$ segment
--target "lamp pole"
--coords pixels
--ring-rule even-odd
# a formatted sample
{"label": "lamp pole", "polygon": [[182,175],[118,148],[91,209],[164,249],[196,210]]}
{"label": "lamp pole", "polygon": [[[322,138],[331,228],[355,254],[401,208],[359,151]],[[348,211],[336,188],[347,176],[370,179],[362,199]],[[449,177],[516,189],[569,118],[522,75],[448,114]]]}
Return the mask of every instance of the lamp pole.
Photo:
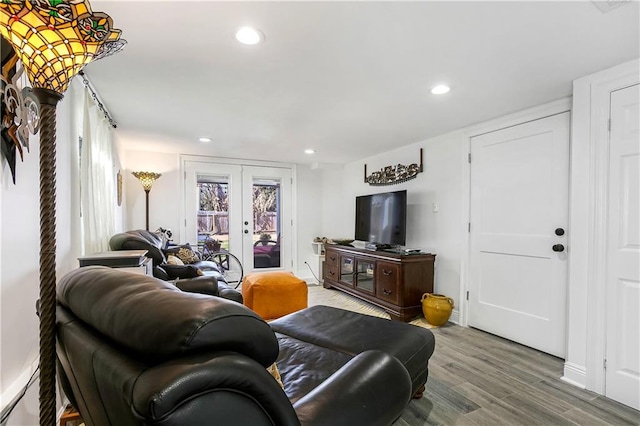
{"label": "lamp pole", "polygon": [[39,379],[40,425],[55,425],[56,403],[55,374],[56,368],[55,337],[56,277],[56,218],[55,214],[56,206],[56,106],[63,96],[49,89],[35,88],[33,91],[40,103],[40,118],[41,122],[39,163],[40,171],[40,290],[39,298],[40,322],[39,332],[40,344],[40,374]]}
{"label": "lamp pole", "polygon": [[150,189],[145,189],[146,199],[146,204],[145,202],[146,208],[146,229],[148,232],[149,228],[149,197]]}

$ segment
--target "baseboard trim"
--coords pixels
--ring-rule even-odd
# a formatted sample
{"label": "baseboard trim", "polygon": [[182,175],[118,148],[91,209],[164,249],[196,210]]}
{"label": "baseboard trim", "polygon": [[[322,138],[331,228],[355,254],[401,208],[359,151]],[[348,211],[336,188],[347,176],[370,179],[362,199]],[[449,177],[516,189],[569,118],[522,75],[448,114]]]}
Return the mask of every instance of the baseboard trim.
{"label": "baseboard trim", "polygon": [[456,309],[454,309],[450,317],[449,322],[451,322],[459,325],[460,324],[459,320],[460,318],[460,314],[458,310]]}
{"label": "baseboard trim", "polygon": [[29,380],[38,367],[39,363],[39,359],[37,356],[28,367],[24,369],[15,381],[5,390],[4,390],[0,396],[0,411],[4,411],[22,392],[24,388],[29,382]]}
{"label": "baseboard trim", "polygon": [[585,367],[575,364],[569,362],[565,362],[564,367],[564,374],[561,378],[561,380],[574,386],[578,387],[582,389],[586,389],[586,371]]}

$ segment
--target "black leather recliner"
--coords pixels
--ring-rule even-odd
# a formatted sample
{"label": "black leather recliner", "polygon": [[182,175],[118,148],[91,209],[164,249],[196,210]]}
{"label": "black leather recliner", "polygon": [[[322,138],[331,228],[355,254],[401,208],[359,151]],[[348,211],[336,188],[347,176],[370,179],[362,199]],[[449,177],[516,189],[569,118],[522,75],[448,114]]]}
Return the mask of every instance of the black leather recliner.
{"label": "black leather recliner", "polygon": [[[111,237],[109,243],[111,250],[147,250],[147,257],[152,259],[154,277],[167,281],[173,280],[180,289],[187,291],[213,295],[222,297],[242,303],[242,294],[229,286],[215,262],[207,261],[201,261],[188,265],[168,265],[166,257],[162,249],[162,238],[156,233],[145,230],[133,230],[116,234]],[[198,278],[196,270],[201,270],[205,276]],[[210,279],[212,276],[215,280]]]}
{"label": "black leather recliner", "polygon": [[[432,333],[425,329],[357,314],[336,316],[335,331],[344,326],[346,341],[356,334],[373,345],[396,345],[396,357],[383,350],[369,350],[366,345],[345,352],[339,340],[335,345],[317,346],[323,335],[331,339],[332,331],[324,332],[325,325],[313,326],[313,318],[318,312],[328,318],[344,311],[318,306],[281,318],[278,333],[248,308],[221,298],[183,292],[162,280],[99,266],[91,266],[74,270],[61,279],[57,288],[58,301],[56,326],[59,375],[64,391],[78,410],[87,426],[163,425],[174,426],[215,424],[228,425],[346,425],[389,425],[399,417],[413,395],[412,380],[424,383],[428,361],[434,346]],[[386,335],[370,328],[367,318],[393,325]],[[276,359],[284,384],[284,389],[266,370]],[[298,322],[292,315],[309,318]],[[289,348],[283,352],[278,344],[285,344]]]}

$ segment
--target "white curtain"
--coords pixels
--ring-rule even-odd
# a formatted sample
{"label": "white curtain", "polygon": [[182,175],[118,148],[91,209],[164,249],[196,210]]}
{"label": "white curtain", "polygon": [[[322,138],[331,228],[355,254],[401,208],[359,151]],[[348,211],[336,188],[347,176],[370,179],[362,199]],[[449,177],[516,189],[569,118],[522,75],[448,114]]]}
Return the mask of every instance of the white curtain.
{"label": "white curtain", "polygon": [[115,181],[112,134],[112,127],[99,109],[87,90],[84,90],[82,138],[80,161],[82,231],[85,255],[109,250],[108,242],[115,230],[116,186]]}

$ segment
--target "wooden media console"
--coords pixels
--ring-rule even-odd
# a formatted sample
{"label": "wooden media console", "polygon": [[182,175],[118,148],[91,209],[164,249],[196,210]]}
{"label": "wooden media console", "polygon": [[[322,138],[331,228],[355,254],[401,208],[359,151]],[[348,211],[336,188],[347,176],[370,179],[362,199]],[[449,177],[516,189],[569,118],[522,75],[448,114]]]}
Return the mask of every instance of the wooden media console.
{"label": "wooden media console", "polygon": [[406,255],[383,251],[374,251],[339,245],[326,245],[325,249],[324,276],[324,287],[338,289],[378,306],[382,308],[390,315],[392,319],[407,322],[412,320],[422,312],[421,298],[424,293],[433,293],[433,279],[435,254],[414,254]]}

